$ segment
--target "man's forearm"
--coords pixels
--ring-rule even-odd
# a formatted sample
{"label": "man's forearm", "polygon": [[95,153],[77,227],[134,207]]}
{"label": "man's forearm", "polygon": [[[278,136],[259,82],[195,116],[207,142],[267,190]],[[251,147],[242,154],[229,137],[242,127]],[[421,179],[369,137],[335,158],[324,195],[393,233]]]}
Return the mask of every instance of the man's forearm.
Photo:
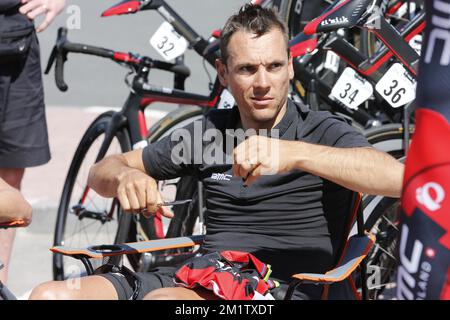
{"label": "man's forearm", "polygon": [[295,152],[292,153],[295,163],[296,168],[309,172],[336,183],[352,190],[370,194],[382,195],[394,197],[400,197],[404,170],[404,165],[392,157],[384,153],[372,148],[335,148],[326,146],[316,145],[300,142],[295,142]]}
{"label": "man's forearm", "polygon": [[[88,185],[103,197],[117,197],[122,208],[127,212],[140,212],[143,208],[147,208],[147,213],[152,214],[158,211],[163,200],[161,194],[159,193],[157,181],[148,174],[144,165],[142,149],[137,149],[126,153],[107,157],[93,166],[90,171],[88,181]],[[173,218],[173,213],[169,210],[163,208],[161,214],[166,217]]]}
{"label": "man's forearm", "polygon": [[104,197],[113,197],[117,196],[117,188],[120,182],[120,178],[128,171],[138,170],[129,166],[128,163],[123,155],[115,155],[107,157],[91,167],[89,174],[88,181],[88,185],[93,189],[99,194]]}

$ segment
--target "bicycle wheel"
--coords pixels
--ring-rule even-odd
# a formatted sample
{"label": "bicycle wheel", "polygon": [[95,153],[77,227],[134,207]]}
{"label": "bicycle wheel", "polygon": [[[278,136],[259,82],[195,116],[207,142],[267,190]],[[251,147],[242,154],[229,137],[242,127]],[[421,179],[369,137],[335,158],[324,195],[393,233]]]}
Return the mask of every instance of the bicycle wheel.
{"label": "bicycle wheel", "polygon": [[371,196],[363,198],[364,214],[367,219],[364,227],[376,236],[376,241],[367,257],[367,268],[368,276],[367,280],[368,294],[370,299],[378,300],[391,299],[395,296],[395,276],[398,263],[396,254],[399,232],[398,228],[400,212],[400,199],[376,196]]}
{"label": "bicycle wheel", "polygon": [[[388,124],[378,127],[372,128],[363,132],[364,135],[372,146],[379,150],[383,151],[389,154],[395,158],[399,159],[405,156],[404,135],[404,130],[402,124]],[[410,138],[412,138],[414,133],[415,126],[410,124],[409,131]]]}
{"label": "bicycle wheel", "polygon": [[[376,235],[376,242],[367,256],[367,267],[368,277],[367,281],[368,293],[370,299],[392,299],[395,295],[395,276],[396,268],[398,263],[396,254],[399,232],[398,228],[400,204],[400,199],[381,196],[365,195],[362,201],[363,210],[365,225],[365,229]],[[391,124],[368,130],[365,133],[368,140],[374,147],[390,154],[400,161],[404,162],[403,127],[397,124]],[[412,135],[414,131],[414,127],[410,126],[410,134]],[[356,233],[356,227],[354,227],[351,234]]]}
{"label": "bicycle wheel", "polygon": [[[198,178],[190,176],[162,181],[158,181],[158,187],[165,201],[192,199],[193,201],[186,205],[175,206],[170,209],[174,212],[174,217],[169,219],[157,214],[147,219],[142,216],[135,216],[137,224],[131,224],[131,234],[135,233],[137,241],[142,241],[167,237],[169,238],[192,235],[201,233],[202,229],[198,219],[199,214],[199,210],[203,210],[203,206],[199,207],[198,186]],[[194,106],[182,106],[182,107],[170,113],[159,121],[149,130],[150,134],[148,138],[149,143],[153,143],[162,139],[169,135],[175,130],[183,127],[194,121],[199,120],[203,117],[204,109]],[[140,255],[136,255],[139,259],[137,266],[137,271],[145,271],[158,266],[175,264],[179,259],[186,259],[181,256],[176,260],[177,253],[185,252],[187,250],[167,250],[163,252],[147,253]]]}
{"label": "bicycle wheel", "polygon": [[[148,143],[153,143],[158,141],[173,133],[174,130],[184,127],[194,121],[199,120],[203,117],[204,109],[196,106],[183,106],[178,109],[170,113],[164,117],[149,129]],[[174,237],[182,235],[175,231],[171,231],[169,235],[168,232],[169,228],[172,223],[178,223],[178,219],[167,219],[158,215],[157,215],[148,219],[138,216],[140,231],[141,240],[153,239],[165,237]],[[161,181],[158,181],[158,187],[165,201],[169,202],[182,197],[190,198],[190,194],[177,194],[179,193],[177,185],[181,178],[179,178]],[[189,205],[172,207],[172,209],[177,211],[193,205]],[[163,230],[158,230],[160,222],[161,219]],[[176,229],[173,225],[170,229],[178,230],[178,226]],[[189,236],[189,233],[184,234]]]}
{"label": "bicycle wheel", "polygon": [[[118,233],[119,219],[123,216],[123,219],[131,219],[129,215],[122,215],[117,199],[107,199],[100,196],[94,191],[86,186],[89,170],[94,163],[101,145],[104,139],[106,129],[113,113],[107,112],[99,116],[89,127],[82,138],[77,148],[68,172],[65,182],[58,209],[54,240],[54,246],[64,245],[72,247],[84,247],[95,244],[125,242],[127,235],[122,232]],[[62,280],[72,277],[81,275],[84,268],[79,260],[57,254],[53,254],[53,275],[55,280]],[[130,139],[126,131],[122,130],[117,132],[106,154],[122,153],[130,150]]]}

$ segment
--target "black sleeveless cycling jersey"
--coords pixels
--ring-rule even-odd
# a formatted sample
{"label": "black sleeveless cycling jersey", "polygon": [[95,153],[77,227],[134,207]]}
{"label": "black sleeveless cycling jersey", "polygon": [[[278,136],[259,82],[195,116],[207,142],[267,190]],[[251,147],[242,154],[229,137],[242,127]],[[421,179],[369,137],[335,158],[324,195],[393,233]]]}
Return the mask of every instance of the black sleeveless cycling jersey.
{"label": "black sleeveless cycling jersey", "polygon": [[[331,266],[333,258],[333,250],[327,223],[345,224],[345,218],[350,202],[351,192],[335,184],[303,171],[297,170],[285,174],[261,176],[252,186],[245,186],[241,177],[232,176],[232,164],[220,162],[226,158],[228,148],[225,143],[221,146],[219,140],[227,141],[227,138],[210,138],[211,129],[216,129],[223,134],[229,129],[234,129],[239,121],[239,113],[236,107],[231,110],[212,110],[204,120],[188,126],[183,130],[150,145],[144,149],[143,159],[146,170],[152,177],[162,180],[182,175],[192,174],[197,176],[203,181],[206,194],[207,222],[207,232],[203,246],[205,251],[234,250],[250,252],[262,261],[271,264],[274,277],[287,280],[292,274],[300,272],[324,272]],[[290,100],[285,115],[276,127],[279,137],[284,140],[299,140],[311,143],[337,147],[366,147],[371,146],[364,137],[344,120],[327,112],[310,111],[306,106],[294,104]],[[175,164],[181,159],[175,159],[181,145],[186,149],[182,156],[185,163]],[[201,130],[208,137],[202,142]],[[216,163],[210,163],[211,158],[216,159]]]}
{"label": "black sleeveless cycling jersey", "polygon": [[416,121],[416,128],[411,147],[407,158],[402,199],[401,234],[399,249],[399,258],[400,264],[397,274],[397,297],[401,299],[450,299],[450,151],[450,0],[425,0],[427,17],[425,40],[418,77]]}

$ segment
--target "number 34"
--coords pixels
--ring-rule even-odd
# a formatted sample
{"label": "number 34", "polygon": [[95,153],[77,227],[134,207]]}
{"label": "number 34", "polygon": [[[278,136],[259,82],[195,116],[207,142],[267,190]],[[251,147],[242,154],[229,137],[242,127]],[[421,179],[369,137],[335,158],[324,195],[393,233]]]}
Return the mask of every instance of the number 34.
{"label": "number 34", "polygon": [[[346,88],[344,92],[340,94],[340,97],[343,99],[345,99],[350,91],[351,91],[352,87],[351,83],[346,83]],[[354,92],[349,95],[349,100],[351,105],[353,103],[356,97],[359,92],[359,91],[357,88]]]}

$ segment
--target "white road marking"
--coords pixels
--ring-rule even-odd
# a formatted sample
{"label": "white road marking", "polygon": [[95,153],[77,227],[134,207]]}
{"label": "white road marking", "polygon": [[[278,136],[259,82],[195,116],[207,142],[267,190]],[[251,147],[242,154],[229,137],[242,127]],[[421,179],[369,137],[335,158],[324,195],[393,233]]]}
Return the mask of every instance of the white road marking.
{"label": "white road marking", "polygon": [[[83,108],[83,112],[85,113],[92,114],[99,114],[108,111],[112,110],[117,112],[121,109],[116,107],[100,106],[93,106],[89,107]],[[157,110],[149,108],[148,107],[145,111],[145,116],[160,119],[164,117],[164,116],[168,114],[168,112],[163,110]]]}

